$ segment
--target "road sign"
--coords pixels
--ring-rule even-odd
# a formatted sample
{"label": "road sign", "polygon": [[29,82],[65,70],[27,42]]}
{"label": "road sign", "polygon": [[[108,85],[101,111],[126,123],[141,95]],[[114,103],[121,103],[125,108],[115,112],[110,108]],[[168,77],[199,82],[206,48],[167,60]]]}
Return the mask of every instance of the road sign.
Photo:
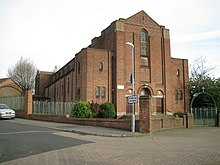
{"label": "road sign", "polygon": [[139,102],[138,101],[138,96],[128,96],[128,103],[131,104]]}

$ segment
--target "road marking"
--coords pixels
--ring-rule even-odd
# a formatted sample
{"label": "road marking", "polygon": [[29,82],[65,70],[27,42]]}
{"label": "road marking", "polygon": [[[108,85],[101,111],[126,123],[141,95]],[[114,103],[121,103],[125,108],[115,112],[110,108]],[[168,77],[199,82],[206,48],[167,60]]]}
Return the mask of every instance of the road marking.
{"label": "road marking", "polygon": [[4,135],[17,134],[31,133],[47,133],[56,132],[54,131],[21,131],[19,132],[10,132],[4,133],[0,133],[0,135]]}

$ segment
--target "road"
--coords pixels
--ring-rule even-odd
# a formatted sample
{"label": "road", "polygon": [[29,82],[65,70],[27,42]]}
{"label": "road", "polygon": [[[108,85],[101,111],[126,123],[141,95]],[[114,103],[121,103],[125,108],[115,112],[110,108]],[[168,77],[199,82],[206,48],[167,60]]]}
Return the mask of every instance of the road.
{"label": "road", "polygon": [[[220,165],[220,127],[198,127],[191,129],[177,129],[150,134],[143,136],[122,138],[116,137],[103,137],[88,135],[83,135],[74,133],[66,132],[25,124],[21,124],[21,122],[15,119],[16,120],[0,120],[0,145],[1,161],[0,165],[51,165],[49,164],[58,165],[100,165],[131,165],[135,164],[140,165],[164,165],[168,164],[177,165]],[[13,144],[16,146],[11,146]]]}
{"label": "road", "polygon": [[11,122],[8,120],[0,120],[0,163],[3,162],[11,160],[20,158],[51,151],[75,146],[90,143],[89,141],[82,140],[74,138],[70,138],[62,136],[56,135],[54,130],[28,125],[15,123]]}

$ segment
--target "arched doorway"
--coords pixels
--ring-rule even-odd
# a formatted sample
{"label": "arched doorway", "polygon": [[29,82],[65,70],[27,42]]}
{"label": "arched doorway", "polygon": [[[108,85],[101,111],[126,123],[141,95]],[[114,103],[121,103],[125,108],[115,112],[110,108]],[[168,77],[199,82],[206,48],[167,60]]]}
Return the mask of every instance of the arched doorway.
{"label": "arched doorway", "polygon": [[144,106],[145,108],[144,107],[145,111],[150,111],[151,101],[151,93],[152,93],[150,89],[146,87],[144,87],[140,89],[139,92],[139,99],[141,100],[140,103],[140,110],[142,106],[142,110]]}
{"label": "arched doorway", "polygon": [[145,132],[151,132],[151,128],[152,126],[151,122],[152,123],[151,119],[152,113],[152,96],[151,98],[152,93],[150,89],[151,88],[143,87],[145,88],[141,88],[138,93],[139,93],[139,116],[140,124],[140,128],[139,128],[142,133],[142,131]]}

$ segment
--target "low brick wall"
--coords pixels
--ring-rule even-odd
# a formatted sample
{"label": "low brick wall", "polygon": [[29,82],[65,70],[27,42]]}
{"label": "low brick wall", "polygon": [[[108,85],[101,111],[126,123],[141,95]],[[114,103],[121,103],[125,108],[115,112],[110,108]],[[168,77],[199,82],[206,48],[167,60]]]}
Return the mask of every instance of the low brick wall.
{"label": "low brick wall", "polygon": [[58,122],[63,123],[67,123],[83,125],[98,126],[114,128],[129,130],[131,130],[131,120],[127,119],[114,119],[96,118],[75,118],[69,117],[65,115],[44,115],[30,114],[25,116],[21,114],[22,115],[18,114],[17,117],[19,117],[29,119],[45,121]]}
{"label": "low brick wall", "polygon": [[185,123],[186,127],[187,128],[193,128],[194,126],[194,118],[193,114],[186,114],[186,125]]}
{"label": "low brick wall", "polygon": [[15,111],[16,117],[25,117],[26,115],[25,111],[23,110],[17,110]]}
{"label": "low brick wall", "polygon": [[[115,119],[95,118],[73,118],[66,115],[47,115],[33,114],[25,115],[25,111],[17,111],[16,114],[17,117],[36,120],[47,121],[65,123],[77,124],[81,125],[98,126],[128,130],[130,131],[131,129],[131,119]],[[188,128],[192,127],[193,123],[193,116],[189,114],[188,118],[185,114],[183,118],[170,118],[166,119],[160,118],[152,118],[151,127],[150,129],[148,123],[146,120],[136,120],[136,131],[145,133],[145,132],[149,133],[168,129],[179,128]]]}
{"label": "low brick wall", "polygon": [[159,119],[155,118],[157,119],[152,119],[152,132],[154,132],[162,130],[177,128],[184,128],[186,127],[184,123],[185,118],[177,118],[163,119],[157,118]]}

